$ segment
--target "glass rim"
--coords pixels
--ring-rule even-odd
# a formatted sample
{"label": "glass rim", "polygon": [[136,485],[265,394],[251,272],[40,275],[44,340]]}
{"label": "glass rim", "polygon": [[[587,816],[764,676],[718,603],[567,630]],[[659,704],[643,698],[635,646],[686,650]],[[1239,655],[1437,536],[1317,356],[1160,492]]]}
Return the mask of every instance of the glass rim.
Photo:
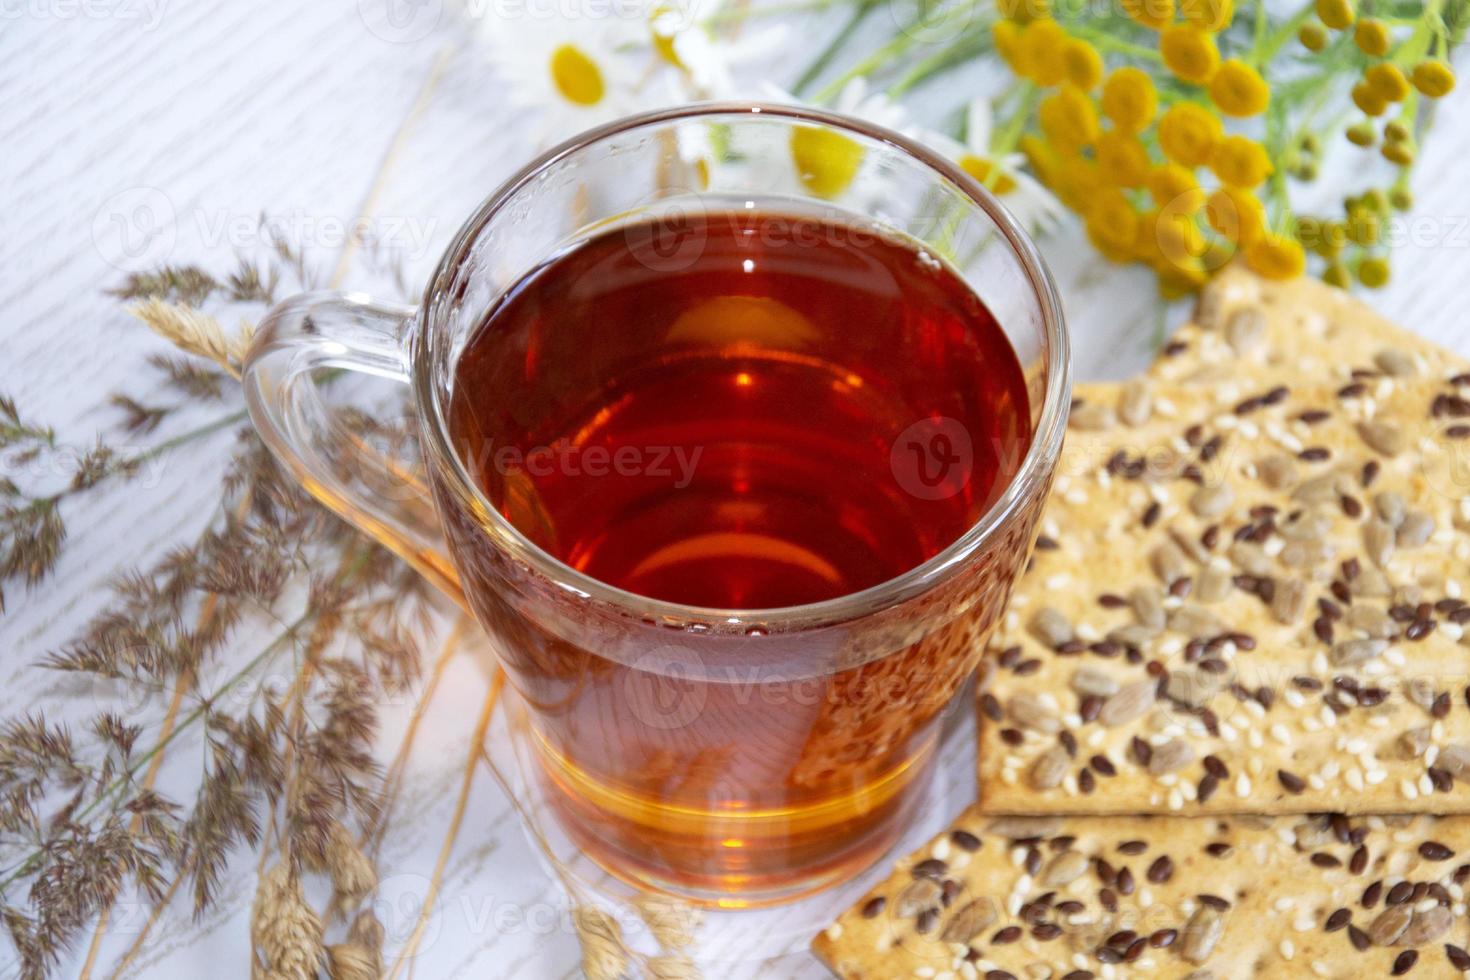
{"label": "glass rim", "polygon": [[[1070,342],[1054,280],[1032,239],[994,194],[956,165],[918,141],[878,125],[846,115],[808,107],[748,101],[694,103],[626,116],[580,133],[541,154],[502,183],[464,223],[438,263],[419,309],[418,335],[411,340],[411,378],[415,399],[432,462],[447,462],[446,472],[461,503],[488,517],[492,526],[482,529],[500,546],[558,587],[581,597],[636,611],[640,616],[706,624],[717,630],[758,625],[769,632],[783,632],[848,621],[905,602],[944,583],[1014,519],[1031,493],[1044,490],[1046,462],[1060,451],[1070,400]],[[813,603],[765,608],[716,608],[663,600],[611,585],[576,569],[532,542],[485,497],[449,441],[446,410],[433,379],[429,354],[434,302],[464,263],[487,224],[536,176],[569,155],[623,133],[654,125],[701,118],[769,116],[843,131],[891,146],[952,183],[990,219],[1025,272],[1038,305],[1046,348],[1046,385],[1041,408],[1025,458],[1005,488],[985,512],[950,544],[908,571],[860,590]]]}

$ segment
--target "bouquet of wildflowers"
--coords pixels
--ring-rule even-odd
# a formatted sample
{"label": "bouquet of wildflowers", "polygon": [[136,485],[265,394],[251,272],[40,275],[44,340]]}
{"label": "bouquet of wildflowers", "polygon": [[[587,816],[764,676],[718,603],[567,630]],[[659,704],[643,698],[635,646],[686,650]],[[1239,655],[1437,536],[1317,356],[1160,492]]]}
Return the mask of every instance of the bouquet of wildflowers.
{"label": "bouquet of wildflowers", "polygon": [[[1109,260],[1150,266],[1167,298],[1193,292],[1225,263],[1238,259],[1263,276],[1288,279],[1311,268],[1333,285],[1379,287],[1390,277],[1384,225],[1412,205],[1410,178],[1436,102],[1456,87],[1450,58],[1470,22],[1470,0],[1308,0],[1284,9],[1258,1],[1236,9],[1236,0],[926,0],[909,9],[903,0],[817,0],[780,6],[647,0],[611,8],[603,18],[484,19],[482,29],[517,101],[545,109],[546,135],[560,136],[638,108],[702,98],[797,98],[768,86],[742,85],[751,63],[790,65],[803,50],[797,20],[814,16],[845,24],[826,48],[795,60],[805,69],[793,89],[805,99],[905,131],[930,143],[998,194],[1032,230],[1045,230],[1064,208],[1076,213],[1095,247]],[[931,83],[981,58],[1003,62],[1011,82],[991,99],[969,93],[950,130],[937,133],[909,124],[903,103],[919,87],[949,99],[954,89]],[[808,189],[837,199],[861,168],[860,151],[833,134],[796,135],[788,163]],[[1373,181],[1354,190],[1318,186],[1340,171]],[[856,39],[871,39],[884,14],[898,27],[868,51]]]}

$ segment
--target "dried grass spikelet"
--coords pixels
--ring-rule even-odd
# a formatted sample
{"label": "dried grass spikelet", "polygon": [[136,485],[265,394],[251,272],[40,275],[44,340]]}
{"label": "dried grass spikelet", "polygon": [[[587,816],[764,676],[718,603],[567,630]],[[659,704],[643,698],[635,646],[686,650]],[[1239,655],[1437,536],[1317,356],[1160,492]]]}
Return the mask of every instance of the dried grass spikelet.
{"label": "dried grass spikelet", "polygon": [[642,895],[633,902],[639,914],[660,946],[667,950],[682,950],[694,944],[694,933],[702,919],[702,914],[697,908],[669,897],[656,895]]}
{"label": "dried grass spikelet", "polygon": [[188,306],[153,298],[133,305],[128,311],[162,337],[186,352],[213,361],[234,377],[239,379],[244,356],[252,340],[253,328],[246,322],[233,337],[228,335],[217,319]]}
{"label": "dried grass spikelet", "polygon": [[691,958],[680,955],[664,955],[650,958],[645,963],[646,971],[651,980],[701,980],[701,974]]}
{"label": "dried grass spikelet", "polygon": [[369,949],[351,942],[327,946],[327,972],[331,980],[379,980],[382,975],[382,963],[380,951]]}
{"label": "dried grass spikelet", "polygon": [[583,954],[583,970],[588,980],[619,980],[625,976],[628,964],[627,950],[623,943],[620,925],[606,911],[594,906],[580,906],[573,909],[573,919]]}
{"label": "dried grass spikelet", "polygon": [[360,849],[354,836],[344,825],[333,820],[328,831],[325,853],[325,865],[334,887],[333,908],[344,913],[377,887],[378,881],[377,871],[370,859]]}
{"label": "dried grass spikelet", "polygon": [[259,968],[251,970],[254,975],[283,980],[313,980],[323,959],[321,920],[306,902],[299,881],[287,863],[281,861],[270,869],[260,878],[251,915],[251,939],[260,959]]}

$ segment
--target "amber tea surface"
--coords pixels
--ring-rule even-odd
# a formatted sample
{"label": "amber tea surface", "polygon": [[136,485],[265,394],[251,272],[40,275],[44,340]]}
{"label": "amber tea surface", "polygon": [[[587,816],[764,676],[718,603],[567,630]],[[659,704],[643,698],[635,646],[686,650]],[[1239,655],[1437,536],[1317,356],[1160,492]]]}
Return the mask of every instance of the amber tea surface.
{"label": "amber tea surface", "polygon": [[[815,603],[864,590],[907,572],[942,551],[977,521],[1014,478],[1030,444],[1032,413],[1022,368],[1000,324],[950,267],[912,242],[853,224],[799,215],[732,209],[685,222],[666,243],[654,226],[613,228],[545,262],[497,301],[458,357],[448,420],[454,447],[487,499],[524,537],[574,569],[631,594],[716,610],[758,610]],[[573,641],[555,623],[529,621],[500,570],[476,559],[473,526],[449,524],[471,602],[490,625],[517,689],[536,707],[535,740],[563,822],[590,854],[617,873],[706,895],[781,895],[783,879],[842,876],[876,858],[902,826],[933,751],[936,718],[969,673],[1027,549],[1033,514],[946,599],[954,612],[878,649],[857,651],[840,631],[795,642],[751,627],[741,642],[719,646],[716,664],[681,637],[670,641],[653,664]]]}

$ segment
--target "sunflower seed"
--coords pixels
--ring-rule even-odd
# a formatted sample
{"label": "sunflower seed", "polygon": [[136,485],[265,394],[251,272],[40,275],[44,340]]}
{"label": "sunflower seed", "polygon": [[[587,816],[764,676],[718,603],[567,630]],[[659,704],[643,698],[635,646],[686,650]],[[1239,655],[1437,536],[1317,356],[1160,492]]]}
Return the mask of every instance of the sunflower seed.
{"label": "sunflower seed", "polygon": [[1234,501],[1235,495],[1230,485],[1224,483],[1199,487],[1190,498],[1189,507],[1197,516],[1207,520],[1219,517],[1228,511]]}
{"label": "sunflower seed", "polygon": [[1228,597],[1234,588],[1233,577],[1229,569],[1209,564],[1198,576],[1192,595],[1201,602],[1212,603],[1221,601]]}
{"label": "sunflower seed", "polygon": [[1357,428],[1360,436],[1372,449],[1385,456],[1394,456],[1404,450],[1408,440],[1402,428],[1393,423],[1379,419],[1371,419],[1359,422]]}
{"label": "sunflower seed", "polygon": [[1153,586],[1144,585],[1136,588],[1129,594],[1130,604],[1139,624],[1156,631],[1163,629],[1166,623],[1166,613],[1161,590]]}
{"label": "sunflower seed", "polygon": [[1270,607],[1274,618],[1280,623],[1289,625],[1298,622],[1306,606],[1308,596],[1305,582],[1298,578],[1289,578],[1277,583],[1272,595]]}
{"label": "sunflower seed", "polygon": [[1282,453],[1264,457],[1257,463],[1257,473],[1262,482],[1270,489],[1283,490],[1297,481],[1299,469],[1295,460],[1289,455]]}
{"label": "sunflower seed", "polygon": [[1106,431],[1116,427],[1117,417],[1113,407],[1093,402],[1085,402],[1074,407],[1069,415],[1069,424],[1072,428],[1084,431]]}
{"label": "sunflower seed", "polygon": [[1196,754],[1191,745],[1182,739],[1174,738],[1154,748],[1149,765],[1150,773],[1157,776],[1177,770],[1194,761]]}
{"label": "sunflower seed", "polygon": [[1437,693],[1432,683],[1423,678],[1412,678],[1405,682],[1404,687],[1405,694],[1408,700],[1429,712],[1433,707]]}
{"label": "sunflower seed", "polygon": [[1398,738],[1395,743],[1399,757],[1406,760],[1416,759],[1422,757],[1430,744],[1431,734],[1430,726],[1426,725],[1406,730]]}
{"label": "sunflower seed", "polygon": [[997,913],[993,901],[988,898],[979,898],[959,908],[950,918],[940,935],[941,941],[949,943],[965,943],[996,921]]}
{"label": "sunflower seed", "polygon": [[1417,368],[1412,357],[1403,351],[1393,348],[1385,348],[1378,351],[1373,358],[1375,365],[1386,374],[1395,377],[1411,377],[1417,374]]}
{"label": "sunflower seed", "polygon": [[1166,540],[1154,550],[1151,556],[1151,565],[1157,576],[1167,585],[1189,574],[1190,569],[1185,556],[1177,544]]}
{"label": "sunflower seed", "polygon": [[1116,693],[1119,687],[1118,683],[1112,676],[1101,670],[1091,667],[1082,667],[1075,672],[1071,679],[1071,689],[1080,695],[1093,695],[1106,698]]}
{"label": "sunflower seed", "polygon": [[1434,519],[1426,513],[1419,511],[1409,511],[1396,529],[1395,542],[1399,548],[1417,548],[1428,542],[1435,529]]}
{"label": "sunflower seed", "polygon": [[1345,622],[1351,627],[1363,631],[1373,638],[1388,640],[1397,633],[1397,625],[1384,609],[1376,605],[1365,603],[1354,603],[1348,610]]}
{"label": "sunflower seed", "polygon": [[1070,765],[1070,757],[1062,746],[1054,746],[1037,757],[1029,772],[1029,780],[1032,787],[1038,790],[1050,790],[1060,785]]}
{"label": "sunflower seed", "polygon": [[1414,913],[1408,926],[1397,939],[1396,945],[1417,947],[1434,941],[1450,929],[1453,923],[1453,917],[1449,909],[1437,905],[1432,908]]}
{"label": "sunflower seed", "polygon": [[1044,816],[1003,816],[991,821],[987,828],[989,834],[1012,840],[1049,837],[1055,835],[1061,827],[1060,817]]}
{"label": "sunflower seed", "polygon": [[1089,867],[1090,861],[1081,851],[1069,850],[1056,855],[1043,869],[1037,879],[1037,884],[1044,888],[1057,888],[1068,884],[1080,877]]}
{"label": "sunflower seed", "polygon": [[1039,609],[1030,621],[1030,630],[1035,637],[1049,647],[1055,649],[1068,643],[1076,637],[1072,622],[1060,611],[1053,607],[1048,606]]}
{"label": "sunflower seed", "polygon": [[1383,572],[1375,566],[1362,567],[1359,574],[1350,585],[1351,593],[1355,596],[1378,598],[1389,596],[1392,592],[1392,587]]}
{"label": "sunflower seed", "polygon": [[1382,521],[1391,527],[1396,528],[1403,520],[1406,514],[1407,505],[1402,495],[1392,491],[1382,491],[1375,495],[1373,500],[1375,512]]}
{"label": "sunflower seed", "polygon": [[1206,961],[1214,950],[1223,933],[1224,923],[1221,912],[1209,905],[1202,905],[1198,907],[1184,926],[1180,954],[1186,961],[1197,965]]}
{"label": "sunflower seed", "polygon": [[899,893],[894,906],[896,914],[902,919],[914,916],[938,905],[942,894],[942,887],[940,883],[931,878],[917,878],[912,881]]}
{"label": "sunflower seed", "polygon": [[1470,746],[1463,743],[1452,743],[1442,747],[1436,757],[1436,767],[1443,769],[1448,772],[1455,778],[1465,782],[1470,782]]}
{"label": "sunflower seed", "polygon": [[1152,678],[1132,683],[1122,688],[1105,702],[1097,718],[1106,727],[1114,727],[1134,721],[1146,713],[1155,701],[1157,684]]}
{"label": "sunflower seed", "polygon": [[1165,696],[1188,707],[1198,709],[1206,706],[1228,683],[1228,677],[1225,673],[1217,674],[1187,668],[1172,671],[1165,685],[1164,692]]}
{"label": "sunflower seed", "polygon": [[1167,627],[1171,630],[1193,637],[1218,635],[1226,630],[1219,618],[1202,607],[1192,604],[1184,604],[1171,611],[1167,618]]}
{"label": "sunflower seed", "polygon": [[1224,332],[1226,341],[1238,355],[1247,355],[1259,348],[1265,337],[1266,329],[1266,321],[1264,315],[1257,309],[1247,307],[1236,311],[1226,320]]}
{"label": "sunflower seed", "polygon": [[1117,415],[1127,426],[1136,427],[1145,424],[1152,415],[1153,403],[1151,391],[1144,382],[1135,381],[1124,385],[1120,394],[1117,409]]}
{"label": "sunflower seed", "polygon": [[1292,498],[1299,502],[1310,504],[1335,504],[1341,496],[1341,478],[1339,474],[1327,473],[1307,480],[1300,484],[1292,494]]}
{"label": "sunflower seed", "polygon": [[1377,916],[1367,929],[1369,939],[1377,946],[1389,946],[1394,944],[1405,932],[1413,916],[1412,905],[1400,904],[1388,908]]}
{"label": "sunflower seed", "polygon": [[1357,665],[1374,659],[1381,655],[1388,645],[1384,639],[1355,639],[1340,642],[1333,646],[1329,655],[1329,659],[1333,666],[1341,667]]}
{"label": "sunflower seed", "polygon": [[1045,704],[1037,695],[1023,692],[1012,696],[1007,703],[1007,715],[1019,726],[1047,734],[1054,734],[1060,730],[1062,726],[1055,710]]}
{"label": "sunflower seed", "polygon": [[1257,577],[1268,577],[1275,571],[1274,562],[1260,545],[1243,540],[1234,542],[1231,546],[1229,553],[1231,560],[1242,573]]}
{"label": "sunflower seed", "polygon": [[1383,521],[1372,520],[1363,525],[1363,538],[1365,550],[1371,561],[1381,568],[1386,566],[1395,549],[1395,532]]}

